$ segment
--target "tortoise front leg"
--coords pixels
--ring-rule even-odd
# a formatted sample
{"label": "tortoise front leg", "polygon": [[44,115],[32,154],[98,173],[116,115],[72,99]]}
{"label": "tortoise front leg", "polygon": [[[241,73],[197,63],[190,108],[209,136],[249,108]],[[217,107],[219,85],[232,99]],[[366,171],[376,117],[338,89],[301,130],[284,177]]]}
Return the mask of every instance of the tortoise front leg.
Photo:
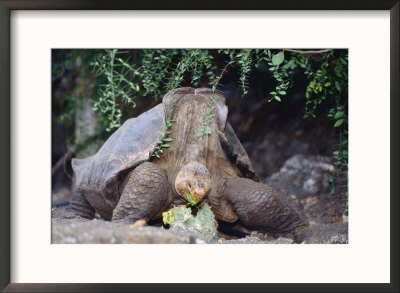
{"label": "tortoise front leg", "polygon": [[243,224],[259,228],[265,231],[276,232],[290,232],[303,223],[300,217],[287,200],[277,193],[273,188],[268,185],[245,178],[234,177],[227,180],[225,183],[224,195],[231,204],[233,204],[235,212]]}
{"label": "tortoise front leg", "polygon": [[126,185],[125,186],[112,218],[112,221],[117,222],[128,222],[132,223],[140,219],[149,220],[160,213],[161,210],[168,205],[168,201],[170,188],[167,178],[166,172],[156,165],[149,162],[145,162],[138,166],[128,175],[129,177]]}

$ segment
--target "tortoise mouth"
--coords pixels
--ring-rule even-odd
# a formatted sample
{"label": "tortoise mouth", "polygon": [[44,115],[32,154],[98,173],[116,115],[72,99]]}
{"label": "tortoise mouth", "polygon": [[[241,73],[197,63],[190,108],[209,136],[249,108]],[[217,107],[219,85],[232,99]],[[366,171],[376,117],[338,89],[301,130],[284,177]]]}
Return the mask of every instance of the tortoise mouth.
{"label": "tortoise mouth", "polygon": [[201,202],[205,197],[206,196],[198,196],[196,193],[192,194],[188,191],[185,189],[181,190],[181,191],[184,196],[184,198],[188,203],[190,205],[195,205]]}

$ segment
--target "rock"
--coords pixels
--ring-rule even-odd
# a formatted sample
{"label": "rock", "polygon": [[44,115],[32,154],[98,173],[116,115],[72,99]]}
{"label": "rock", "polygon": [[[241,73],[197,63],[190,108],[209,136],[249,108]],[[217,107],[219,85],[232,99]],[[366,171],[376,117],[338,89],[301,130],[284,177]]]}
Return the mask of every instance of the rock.
{"label": "rock", "polygon": [[301,230],[296,233],[296,243],[313,244],[348,244],[348,223],[335,223],[333,224],[319,224],[310,226]]}
{"label": "rock", "polygon": [[103,243],[110,244],[121,243],[125,244],[132,243],[136,243],[149,244],[154,243],[171,244],[207,243],[206,241],[187,231],[178,230],[174,231],[170,231],[162,227],[147,226],[143,227],[131,228],[129,224],[108,222],[103,220],[95,219],[90,221],[78,219],[61,219],[53,218],[52,223],[52,243],[58,244],[61,243],[65,244],[86,243]]}
{"label": "rock", "polygon": [[328,174],[333,173],[335,169],[328,157],[318,156],[310,156],[306,157],[298,154],[289,158],[278,172],[273,174],[265,180],[267,184],[282,192],[286,194],[290,197],[293,193],[298,199],[303,199],[308,197],[312,197],[322,193],[329,193],[329,183]]}
{"label": "rock", "polygon": [[54,207],[56,208],[52,208],[51,212],[52,214],[52,218],[63,219],[70,219],[77,218],[78,221],[89,221],[88,219],[84,218],[78,217],[72,213],[68,211],[67,207]]}
{"label": "rock", "polygon": [[253,164],[254,169],[260,178],[265,178],[278,170],[287,159],[297,153],[308,154],[310,153],[309,149],[310,149],[309,143],[302,140],[301,137],[295,137],[283,132],[271,129],[272,130],[267,130],[267,133],[256,138],[255,141],[244,142],[243,145],[247,152]]}
{"label": "rock", "polygon": [[268,241],[270,242],[268,243],[275,244],[293,244],[294,242],[294,240],[290,238],[280,237],[275,240]]}
{"label": "rock", "polygon": [[[286,160],[297,154],[301,154],[308,156],[318,154],[330,156],[335,149],[336,138],[334,135],[334,129],[328,120],[322,119],[303,119],[299,117],[287,120],[282,120],[279,118],[287,117],[288,112],[284,113],[278,112],[264,103],[261,109],[253,112],[256,116],[250,133],[242,133],[241,128],[245,125],[244,121],[234,121],[235,111],[239,110],[241,114],[245,113],[247,104],[235,108],[230,101],[229,105],[230,121],[252,162],[254,169],[260,178],[265,178],[278,171],[283,165]],[[240,94],[236,97],[240,100]],[[274,116],[277,120],[271,120]]]}
{"label": "rock", "polygon": [[296,233],[294,241],[290,235],[280,235],[274,237],[254,231],[253,236],[248,236],[244,238],[234,239],[227,239],[221,236],[217,241],[209,239],[200,233],[195,228],[176,222],[169,230],[162,227],[148,226],[141,226],[143,222],[139,221],[132,225],[124,223],[117,223],[106,221],[99,219],[89,220],[81,218],[66,218],[67,213],[61,209],[52,209],[53,215],[58,216],[52,218],[52,243],[74,244],[77,243],[105,243],[109,244],[118,243],[158,243],[165,244],[169,243],[182,244],[199,244],[208,243],[231,244],[277,244],[312,243],[331,244],[348,243],[348,228],[347,223],[323,224],[317,224],[304,228]]}
{"label": "rock", "polygon": [[187,225],[181,222],[176,222],[167,230],[173,233],[180,234],[186,234],[191,235],[196,239],[196,243],[211,243],[215,242],[214,239],[202,234],[199,230],[196,229],[196,227]]}
{"label": "rock", "polygon": [[238,239],[228,240],[222,242],[218,242],[218,243],[225,244],[292,244],[294,243],[293,239],[286,238],[282,237],[280,237],[276,239],[261,239],[257,237],[248,236],[248,237]]}

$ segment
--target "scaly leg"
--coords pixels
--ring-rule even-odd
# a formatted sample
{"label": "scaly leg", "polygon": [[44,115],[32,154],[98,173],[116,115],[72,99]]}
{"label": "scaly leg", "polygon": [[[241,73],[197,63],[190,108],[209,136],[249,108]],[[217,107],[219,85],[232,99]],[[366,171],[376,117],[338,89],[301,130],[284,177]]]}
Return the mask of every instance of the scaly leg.
{"label": "scaly leg", "polygon": [[246,225],[260,228],[265,231],[274,232],[290,232],[304,223],[300,217],[287,200],[280,195],[271,187],[265,184],[256,182],[246,178],[232,177],[225,182],[224,195],[229,202],[233,204],[235,212],[241,221]]}
{"label": "scaly leg", "polygon": [[128,222],[132,223],[140,219],[149,220],[159,213],[164,208],[168,205],[168,200],[170,192],[170,187],[167,178],[166,172],[156,165],[146,161],[134,169],[129,175],[128,181],[123,191],[120,199],[116,207],[112,220],[116,222]]}

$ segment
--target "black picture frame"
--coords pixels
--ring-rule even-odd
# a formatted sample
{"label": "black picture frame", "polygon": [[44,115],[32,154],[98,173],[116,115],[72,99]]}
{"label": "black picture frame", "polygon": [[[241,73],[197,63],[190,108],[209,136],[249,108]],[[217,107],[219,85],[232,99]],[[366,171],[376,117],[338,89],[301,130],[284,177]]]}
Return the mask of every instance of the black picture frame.
{"label": "black picture frame", "polygon": [[[5,292],[134,292],[205,292],[209,291],[226,292],[262,292],[266,291],[283,292],[399,292],[399,116],[399,6],[399,0],[323,0],[319,1],[303,0],[262,1],[256,0],[245,0],[216,1],[196,0],[190,1],[168,0],[144,1],[106,0],[0,0],[0,137],[0,233],[0,288]],[[391,178],[390,195],[391,213],[390,284],[255,284],[43,284],[30,284],[10,283],[10,200],[11,192],[10,188],[11,170],[10,159],[12,149],[10,153],[10,115],[11,111],[10,106],[10,11],[15,10],[50,10],[104,10],[127,9],[139,10],[144,9],[170,9],[179,10],[183,9],[276,10],[390,10],[390,57],[391,61],[390,76],[390,91],[391,135],[390,150],[391,162],[390,166]]]}

